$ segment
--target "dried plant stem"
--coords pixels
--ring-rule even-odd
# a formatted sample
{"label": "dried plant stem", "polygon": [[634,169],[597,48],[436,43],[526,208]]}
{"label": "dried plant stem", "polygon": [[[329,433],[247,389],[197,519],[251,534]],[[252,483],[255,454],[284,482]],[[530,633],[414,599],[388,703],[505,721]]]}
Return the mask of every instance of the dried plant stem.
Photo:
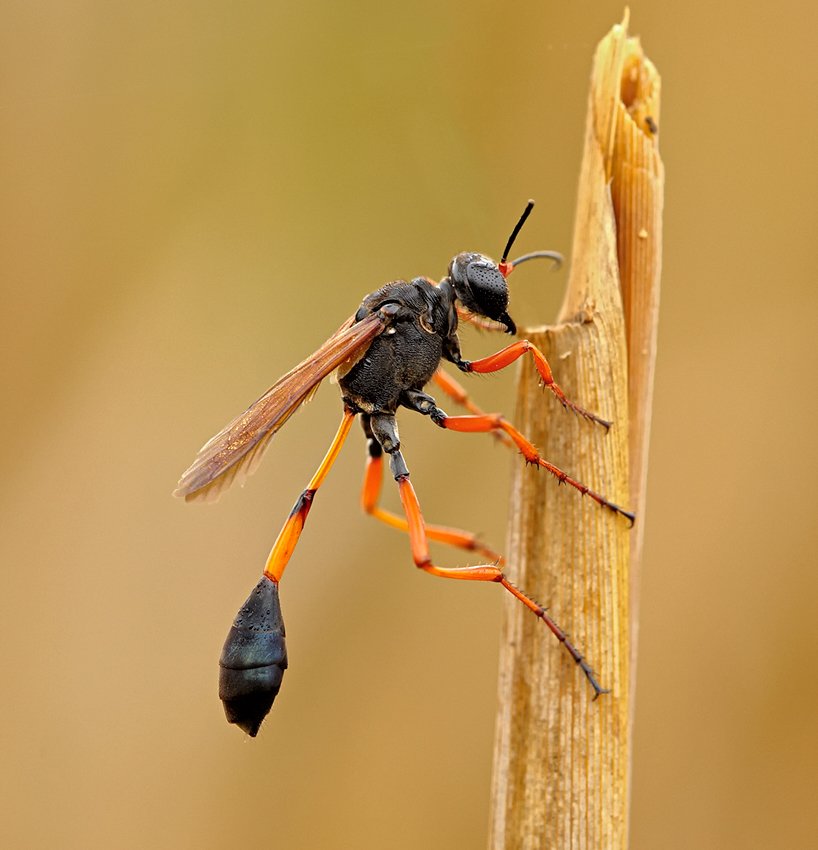
{"label": "dried plant stem", "polygon": [[519,373],[516,422],[548,459],[615,502],[638,511],[637,527],[558,486],[550,476],[519,467],[513,482],[508,552],[512,581],[540,598],[587,656],[611,692],[592,703],[593,692],[566,654],[549,645],[541,624],[518,606],[508,605],[502,650],[490,844],[491,848],[577,848],[623,850],[627,845],[633,682],[633,556],[641,552],[649,413],[655,350],[661,232],[662,172],[654,135],[658,122],[658,77],[635,39],[627,37],[627,17],[599,44],[594,60],[569,285],[557,326],[525,333],[549,358],[557,380],[571,399],[615,422],[609,434],[563,411],[543,395],[532,370],[523,366]]}

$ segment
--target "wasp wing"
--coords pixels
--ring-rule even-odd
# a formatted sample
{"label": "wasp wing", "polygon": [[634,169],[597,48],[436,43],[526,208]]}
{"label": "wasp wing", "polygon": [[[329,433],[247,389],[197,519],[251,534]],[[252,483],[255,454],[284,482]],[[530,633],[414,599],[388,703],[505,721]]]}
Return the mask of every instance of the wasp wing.
{"label": "wasp wing", "polygon": [[214,501],[238,477],[245,477],[254,471],[270,439],[299,407],[313,395],[321,381],[339,367],[348,367],[363,355],[372,341],[385,327],[384,320],[377,312],[356,323],[353,316],[314,353],[281,378],[244,412],[227,425],[201,448],[194,461],[181,477],[173,494],[189,501],[199,500]]}

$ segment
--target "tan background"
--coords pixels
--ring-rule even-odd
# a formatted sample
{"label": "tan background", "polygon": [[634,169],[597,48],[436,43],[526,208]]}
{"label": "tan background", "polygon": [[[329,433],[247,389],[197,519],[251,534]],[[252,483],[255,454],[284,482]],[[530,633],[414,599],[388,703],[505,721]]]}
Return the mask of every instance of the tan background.
{"label": "tan background", "polygon": [[[360,515],[357,505],[364,449],[357,429],[317,502],[282,589],[292,665],[273,713],[256,742],[226,725],[216,694],[216,660],[231,617],[256,580],[273,535],[323,453],[341,413],[335,388],[328,386],[281,434],[255,479],[214,506],[184,506],[169,493],[200,443],[336,327],[366,292],[392,277],[443,273],[452,254],[467,249],[497,254],[526,197],[540,201],[518,247],[569,249],[591,51],[622,10],[612,2],[490,3],[81,2],[5,2],[2,7],[2,357],[0,845],[13,848],[482,848],[487,827],[501,594],[415,575],[404,539]],[[816,254],[818,27],[810,3],[694,3],[634,5],[631,24],[664,77],[662,148],[667,168],[666,252],[646,545],[633,795],[633,848],[814,847],[818,736],[818,652],[815,494]],[[502,547],[510,459],[485,438],[442,434],[418,417],[402,416],[402,437],[427,518],[475,528]],[[566,280],[530,266],[513,277],[513,314],[520,323],[550,320]],[[511,375],[472,382],[483,405],[502,410],[511,398]],[[465,334],[467,352],[487,351],[495,342]]]}

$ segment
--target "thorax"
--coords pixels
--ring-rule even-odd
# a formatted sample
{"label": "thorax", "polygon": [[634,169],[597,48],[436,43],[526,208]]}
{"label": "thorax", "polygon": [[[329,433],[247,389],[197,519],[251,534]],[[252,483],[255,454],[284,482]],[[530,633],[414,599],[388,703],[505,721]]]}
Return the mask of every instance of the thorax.
{"label": "thorax", "polygon": [[457,316],[450,298],[430,281],[420,278],[410,282],[400,281],[391,282],[365,297],[356,316],[358,320],[387,303],[398,303],[400,309],[392,326],[375,338],[365,353],[346,374],[338,377],[345,400],[365,412],[394,412],[400,401],[401,393],[408,389],[420,390],[431,378],[441,361],[447,341],[456,332]]}

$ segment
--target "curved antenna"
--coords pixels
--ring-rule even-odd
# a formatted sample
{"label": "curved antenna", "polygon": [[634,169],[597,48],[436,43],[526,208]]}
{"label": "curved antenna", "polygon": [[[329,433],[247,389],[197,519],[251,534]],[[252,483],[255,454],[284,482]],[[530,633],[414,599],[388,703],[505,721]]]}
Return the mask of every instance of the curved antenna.
{"label": "curved antenna", "polygon": [[533,259],[540,258],[549,259],[554,262],[554,270],[560,269],[564,261],[563,255],[556,251],[543,250],[525,254],[515,260],[509,264],[512,268],[523,262]]}
{"label": "curved antenna", "polygon": [[512,232],[506,244],[500,263],[501,266],[506,263],[508,255],[515,240],[525,222],[533,209],[535,203],[533,200],[529,200],[524,211]]}

